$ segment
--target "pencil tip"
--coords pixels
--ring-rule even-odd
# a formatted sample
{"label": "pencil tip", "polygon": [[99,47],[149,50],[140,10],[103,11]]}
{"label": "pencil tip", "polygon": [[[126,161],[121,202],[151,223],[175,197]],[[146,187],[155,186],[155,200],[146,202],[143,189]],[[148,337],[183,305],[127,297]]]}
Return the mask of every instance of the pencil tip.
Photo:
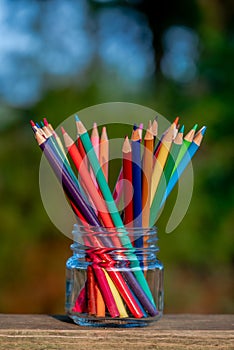
{"label": "pencil tip", "polygon": [[64,127],[61,126],[61,131],[63,135],[66,133]]}
{"label": "pencil tip", "polygon": [[198,126],[198,124],[195,124],[192,129],[196,131],[196,130]]}
{"label": "pencil tip", "polygon": [[177,125],[179,121],[179,117],[177,116],[174,121],[174,124]]}
{"label": "pencil tip", "polygon": [[182,125],[179,131],[180,133],[184,133],[184,125]]}
{"label": "pencil tip", "polygon": [[46,126],[50,125],[49,124],[46,118],[43,118],[44,125]]}
{"label": "pencil tip", "polygon": [[123,141],[122,151],[123,153],[127,153],[131,152],[131,146],[128,136],[125,136],[124,143]]}
{"label": "pencil tip", "polygon": [[204,136],[205,133],[207,128],[206,126],[203,126],[201,130],[201,134]]}
{"label": "pencil tip", "polygon": [[41,127],[44,127],[45,126],[43,122],[44,121],[39,122],[41,123]]}
{"label": "pencil tip", "polygon": [[75,114],[75,121],[80,121],[80,120],[77,114]]}
{"label": "pencil tip", "polygon": [[32,127],[36,126],[36,125],[33,120],[30,120],[30,123]]}

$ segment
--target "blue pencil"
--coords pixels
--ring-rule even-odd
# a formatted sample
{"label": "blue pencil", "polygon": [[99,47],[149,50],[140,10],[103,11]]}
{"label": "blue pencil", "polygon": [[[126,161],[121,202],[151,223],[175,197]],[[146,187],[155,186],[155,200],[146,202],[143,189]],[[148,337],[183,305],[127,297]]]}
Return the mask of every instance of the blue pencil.
{"label": "blue pencil", "polygon": [[[131,141],[133,142],[131,143],[132,149],[132,174],[133,196],[133,223],[134,227],[142,227],[142,189],[141,191],[142,185],[141,162],[141,152],[140,135],[138,129],[134,130],[133,131]],[[142,247],[143,245],[143,240],[140,238],[136,240],[135,245],[137,247]]]}

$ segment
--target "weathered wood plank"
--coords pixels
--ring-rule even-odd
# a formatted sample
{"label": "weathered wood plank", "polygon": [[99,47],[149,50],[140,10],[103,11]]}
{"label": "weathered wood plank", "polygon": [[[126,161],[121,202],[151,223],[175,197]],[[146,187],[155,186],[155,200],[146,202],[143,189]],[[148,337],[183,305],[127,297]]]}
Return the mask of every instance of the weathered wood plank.
{"label": "weathered wood plank", "polygon": [[79,349],[112,350],[117,349],[121,350],[126,349],[130,350],[153,349],[173,350],[188,349],[204,350],[217,349],[234,349],[234,315],[164,315],[162,319],[153,325],[143,328],[120,329],[112,328],[93,328],[81,327],[74,324],[65,316],[35,315],[12,315],[0,314],[0,350],[18,349],[31,350],[59,349],[67,350]]}

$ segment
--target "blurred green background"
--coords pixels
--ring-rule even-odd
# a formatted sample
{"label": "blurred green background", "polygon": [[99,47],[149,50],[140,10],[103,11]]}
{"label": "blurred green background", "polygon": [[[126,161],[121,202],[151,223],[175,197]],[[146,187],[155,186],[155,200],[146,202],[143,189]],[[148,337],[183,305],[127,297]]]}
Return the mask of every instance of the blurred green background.
{"label": "blurred green background", "polygon": [[0,172],[0,189],[1,193],[0,212],[0,313],[63,313],[65,296],[65,263],[70,254],[71,240],[60,233],[49,219],[41,200],[38,181],[41,153],[34,140],[29,122],[31,118],[38,122],[46,117],[54,127],[75,112],[92,105],[107,102],[123,101],[139,104],[153,109],[163,115],[171,122],[179,115],[187,131],[196,123],[207,126],[207,132],[203,143],[193,162],[195,179],[193,196],[187,213],[180,225],[170,234],[165,233],[165,227],[173,206],[176,191],[173,192],[158,222],[160,251],[159,255],[165,266],[165,313],[233,313],[233,278],[234,252],[233,229],[234,225],[233,156],[233,124],[234,60],[233,1],[207,0],[176,1],[118,0],[82,0],[16,1],[0,0],[0,7]]}

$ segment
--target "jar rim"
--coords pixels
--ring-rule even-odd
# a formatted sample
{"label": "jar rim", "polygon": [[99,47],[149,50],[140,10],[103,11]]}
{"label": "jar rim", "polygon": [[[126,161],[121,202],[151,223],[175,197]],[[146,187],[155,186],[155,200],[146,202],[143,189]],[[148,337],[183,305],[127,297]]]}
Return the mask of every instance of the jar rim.
{"label": "jar rim", "polygon": [[[128,229],[118,228],[94,227],[90,227],[78,225],[75,224],[72,232],[73,236],[73,241],[85,249],[92,248],[122,249],[148,249],[153,248],[159,250],[157,243],[158,239],[156,227],[144,228],[140,227],[136,227]],[[74,246],[76,250],[78,246]]]}

